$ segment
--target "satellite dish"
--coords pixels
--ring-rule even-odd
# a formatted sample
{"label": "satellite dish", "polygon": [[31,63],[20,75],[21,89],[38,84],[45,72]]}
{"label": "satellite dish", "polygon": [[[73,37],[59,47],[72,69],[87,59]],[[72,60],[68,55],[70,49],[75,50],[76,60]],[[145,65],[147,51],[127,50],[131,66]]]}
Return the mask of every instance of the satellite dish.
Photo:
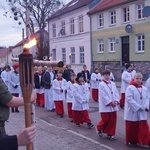
{"label": "satellite dish", "polygon": [[126,25],[125,30],[127,33],[131,33],[133,29],[132,25],[131,24],[127,24],[129,25]]}
{"label": "satellite dish", "polygon": [[145,6],[143,9],[143,17],[149,17],[150,15],[150,6]]}
{"label": "satellite dish", "polygon": [[43,56],[43,60],[47,60],[49,58],[47,56]]}
{"label": "satellite dish", "polygon": [[61,35],[65,35],[65,30],[63,29],[61,29],[60,32]]}

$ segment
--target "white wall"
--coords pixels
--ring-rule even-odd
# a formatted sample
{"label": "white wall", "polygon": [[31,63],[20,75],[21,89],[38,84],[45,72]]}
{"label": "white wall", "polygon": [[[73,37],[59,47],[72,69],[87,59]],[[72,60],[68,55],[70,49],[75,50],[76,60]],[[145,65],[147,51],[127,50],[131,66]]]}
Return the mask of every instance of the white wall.
{"label": "white wall", "polygon": [[[87,13],[89,11],[87,7],[84,7],[68,13],[52,20],[50,20],[49,25],[49,34],[50,46],[50,50],[52,53],[52,49],[56,49],[56,59],[58,60],[62,60],[62,48],[66,48],[66,64],[70,63],[69,56],[71,47],[75,47],[75,56],[76,54],[75,64],[72,64],[72,67],[76,73],[77,73],[82,70],[83,66],[83,64],[81,64],[80,65],[79,56],[79,48],[80,46],[84,46],[85,63],[90,71],[91,67],[91,57],[90,38],[90,19]],[[84,25],[84,31],[83,33],[79,33],[78,24],[78,16],[81,16],[79,15],[83,15]],[[75,34],[71,35],[70,34],[70,18],[74,18],[75,22]],[[61,27],[61,21],[62,21],[65,20],[65,25],[66,23],[65,29],[66,35],[64,36],[60,36],[59,31],[60,33]],[[56,23],[57,28],[57,32],[56,36],[58,37],[54,38],[52,36],[52,24],[55,23]]]}

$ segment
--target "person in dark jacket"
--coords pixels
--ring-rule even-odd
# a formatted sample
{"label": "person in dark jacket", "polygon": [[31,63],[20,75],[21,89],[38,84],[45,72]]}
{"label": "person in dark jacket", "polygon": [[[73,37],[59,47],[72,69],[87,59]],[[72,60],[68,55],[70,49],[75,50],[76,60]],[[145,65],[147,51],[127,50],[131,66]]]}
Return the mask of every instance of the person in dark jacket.
{"label": "person in dark jacket", "polygon": [[66,79],[67,82],[72,80],[70,78],[71,73],[74,73],[73,69],[71,69],[71,65],[69,64],[67,65],[66,66],[66,70],[64,70],[63,74],[63,78]]}
{"label": "person in dark jacket", "polygon": [[84,81],[88,83],[90,83],[90,79],[91,75],[89,71],[87,70],[87,66],[85,65],[83,65],[83,69],[81,73],[83,74]]}
{"label": "person in dark jacket", "polygon": [[8,136],[10,135],[0,135],[0,150],[18,150],[18,146],[25,146],[33,142],[35,137],[35,126],[32,126],[30,127],[22,129],[17,135]]}
{"label": "person in dark jacket", "polygon": [[37,99],[36,102],[38,106],[44,107],[44,92],[43,81],[43,77],[42,66],[39,66],[37,71],[36,71],[34,75],[34,79],[35,87],[37,95]]}
{"label": "person in dark jacket", "polygon": [[54,111],[55,107],[53,99],[53,92],[52,88],[53,84],[53,81],[55,77],[55,74],[54,74],[52,66],[48,66],[46,71],[45,72],[43,76],[44,93],[45,105],[45,107],[47,110]]}

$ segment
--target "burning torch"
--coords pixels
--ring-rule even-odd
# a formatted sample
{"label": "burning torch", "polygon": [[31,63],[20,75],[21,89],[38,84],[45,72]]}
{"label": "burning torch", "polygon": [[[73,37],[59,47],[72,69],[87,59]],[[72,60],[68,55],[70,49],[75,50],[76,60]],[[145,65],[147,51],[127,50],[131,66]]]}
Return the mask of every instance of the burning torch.
{"label": "burning torch", "polygon": [[[22,54],[19,55],[19,65],[20,71],[19,69],[20,80],[20,84],[23,96],[24,101],[25,117],[25,125],[26,127],[30,127],[33,122],[36,122],[33,120],[35,120],[33,116],[31,115],[36,114],[33,112],[34,110],[33,104],[30,103],[31,96],[33,88],[33,83],[34,79],[33,72],[33,57],[31,53],[29,52],[29,48],[30,48],[35,45],[36,45],[37,42],[35,38],[28,43],[24,45],[24,48]],[[27,150],[33,150],[34,146],[34,144],[31,144],[27,145]]]}

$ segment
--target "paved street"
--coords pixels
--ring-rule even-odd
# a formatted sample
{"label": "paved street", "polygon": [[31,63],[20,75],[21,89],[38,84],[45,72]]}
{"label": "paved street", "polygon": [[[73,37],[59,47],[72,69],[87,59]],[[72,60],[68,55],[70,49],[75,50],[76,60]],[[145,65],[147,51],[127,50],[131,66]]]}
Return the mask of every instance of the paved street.
{"label": "paved street", "polygon": [[[75,126],[73,123],[71,123],[67,116],[67,112],[65,112],[65,114],[64,118],[59,118],[61,117],[57,116],[55,112],[51,112],[47,111],[43,108],[39,107],[36,107],[36,115],[37,136],[36,140],[38,150],[81,150],[79,149],[88,150],[104,150],[108,149],[123,150],[138,149],[136,148],[130,148],[125,145],[125,134],[124,127],[123,112],[122,108],[118,113],[118,117],[117,130],[116,136],[117,140],[115,141],[111,141],[104,137],[102,138],[98,137],[95,128],[91,129],[87,129],[86,124],[85,124],[80,127]],[[9,134],[17,133],[24,123],[24,120],[23,107],[20,108],[21,112],[19,113],[11,114],[9,121],[7,124],[7,130]],[[89,113],[93,124],[96,125],[100,119],[100,117],[98,111],[98,103],[96,103],[91,100],[90,103],[90,108]],[[19,150],[24,150],[24,148],[20,148]],[[65,106],[66,108],[66,104],[64,102]],[[149,124],[150,122],[150,117],[149,119]]]}

